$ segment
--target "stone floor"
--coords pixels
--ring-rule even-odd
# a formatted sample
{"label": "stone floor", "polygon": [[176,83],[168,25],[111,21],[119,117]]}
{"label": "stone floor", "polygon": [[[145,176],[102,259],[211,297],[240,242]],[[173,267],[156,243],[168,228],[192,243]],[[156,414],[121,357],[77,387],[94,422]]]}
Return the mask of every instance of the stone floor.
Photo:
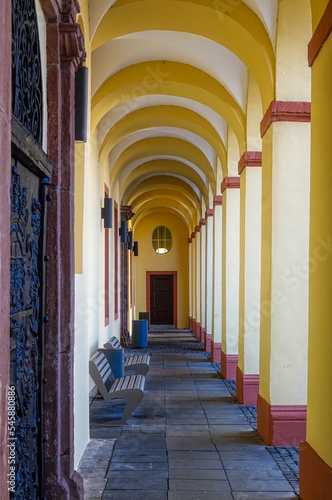
{"label": "stone floor", "polygon": [[86,500],[279,500],[298,498],[298,448],[267,447],[256,431],[256,408],[237,404],[235,397],[235,382],[221,380],[220,365],[210,362],[202,345],[189,330],[163,332],[149,332],[149,348],[139,350],[127,349],[127,353],[147,352],[151,354],[150,369],[146,379],[144,398],[126,426],[114,425],[121,417],[124,407],[121,401],[108,403],[96,396],[92,396],[90,407],[91,438],[80,464],[79,470],[84,479]]}

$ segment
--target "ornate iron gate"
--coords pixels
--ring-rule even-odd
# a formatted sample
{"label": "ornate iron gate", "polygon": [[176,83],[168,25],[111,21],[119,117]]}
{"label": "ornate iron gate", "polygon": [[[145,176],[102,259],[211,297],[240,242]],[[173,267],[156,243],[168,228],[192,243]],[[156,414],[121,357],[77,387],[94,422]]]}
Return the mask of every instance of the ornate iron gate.
{"label": "ornate iron gate", "polygon": [[43,500],[44,465],[43,436],[44,337],[45,318],[46,238],[46,221],[47,187],[51,173],[51,163],[42,149],[42,128],[43,106],[41,68],[37,19],[34,0],[12,0],[12,36],[13,40],[12,67],[12,162],[10,242],[11,246],[10,283],[11,300],[10,309],[10,349],[11,385],[15,387],[16,404],[15,413],[15,428],[11,429],[10,441],[15,443],[15,486],[12,491],[16,499]]}

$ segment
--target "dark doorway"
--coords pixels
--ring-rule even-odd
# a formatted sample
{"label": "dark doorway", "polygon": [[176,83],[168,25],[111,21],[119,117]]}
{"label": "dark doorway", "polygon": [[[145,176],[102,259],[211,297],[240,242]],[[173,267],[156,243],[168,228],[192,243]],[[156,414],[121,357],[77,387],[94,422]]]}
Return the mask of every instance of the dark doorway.
{"label": "dark doorway", "polygon": [[174,289],[173,274],[150,274],[150,323],[153,324],[170,325],[174,324],[174,317],[173,313],[174,307]]}

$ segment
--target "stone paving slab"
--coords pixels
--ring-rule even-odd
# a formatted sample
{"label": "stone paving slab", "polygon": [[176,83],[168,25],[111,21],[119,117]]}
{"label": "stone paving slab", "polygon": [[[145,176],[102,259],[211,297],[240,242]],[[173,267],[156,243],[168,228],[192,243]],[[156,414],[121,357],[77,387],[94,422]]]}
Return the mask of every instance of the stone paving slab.
{"label": "stone paving slab", "polygon": [[130,490],[105,490],[102,500],[167,500],[167,491],[155,490],[149,490],[147,489],[143,490],[139,490],[134,489]]}
{"label": "stone paving slab", "polygon": [[298,499],[298,496],[293,493],[287,492],[269,492],[265,491],[263,492],[233,492],[233,500],[291,500]]}
{"label": "stone paving slab", "polygon": [[193,479],[183,479],[179,480],[175,479],[169,479],[169,490],[188,491],[200,491],[211,492],[209,491],[224,492],[222,491],[230,492],[230,486],[227,480],[215,480]]}
{"label": "stone paving slab", "polygon": [[171,468],[169,471],[169,479],[180,479],[195,480],[199,477],[200,480],[227,480],[226,473],[221,469],[211,469],[213,470],[205,469],[175,469]]}
{"label": "stone paving slab", "polygon": [[229,492],[223,491],[225,492],[201,491],[169,491],[168,496],[168,500],[233,500],[232,494]]}

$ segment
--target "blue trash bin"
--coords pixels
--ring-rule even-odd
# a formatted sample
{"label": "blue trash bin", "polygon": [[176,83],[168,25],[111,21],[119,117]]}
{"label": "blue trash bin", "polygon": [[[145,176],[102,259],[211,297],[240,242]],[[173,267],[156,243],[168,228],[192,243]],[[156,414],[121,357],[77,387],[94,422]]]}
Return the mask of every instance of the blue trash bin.
{"label": "blue trash bin", "polygon": [[132,323],[132,347],[135,348],[143,348],[148,346],[148,321],[146,320],[133,320]]}
{"label": "blue trash bin", "polygon": [[103,352],[111,367],[113,374],[115,378],[119,378],[124,376],[124,349],[113,349],[115,350],[105,349],[102,348],[97,350]]}

